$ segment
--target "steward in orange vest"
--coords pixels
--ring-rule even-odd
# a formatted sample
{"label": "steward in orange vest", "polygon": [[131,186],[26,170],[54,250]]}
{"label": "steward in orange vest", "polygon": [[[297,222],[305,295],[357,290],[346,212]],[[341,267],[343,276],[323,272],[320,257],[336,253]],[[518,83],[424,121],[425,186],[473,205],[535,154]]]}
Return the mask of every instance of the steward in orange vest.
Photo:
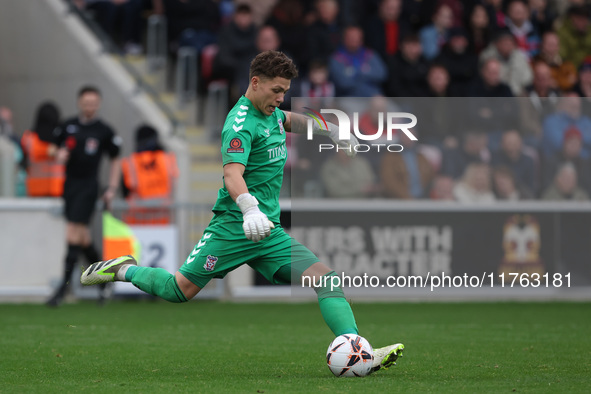
{"label": "steward in orange vest", "polygon": [[129,157],[122,160],[123,181],[124,185],[124,193],[131,208],[123,216],[124,221],[129,224],[165,224],[170,223],[171,213],[170,207],[172,200],[175,180],[178,176],[178,169],[175,156],[164,151],[159,141],[156,130],[149,126],[141,126],[136,133],[136,152]]}
{"label": "steward in orange vest", "polygon": [[25,131],[21,139],[21,146],[22,146],[28,161],[26,182],[28,195],[36,197],[58,197],[62,196],[65,177],[64,170],[64,165],[57,164],[54,156],[56,151],[56,147],[53,142],[53,131],[60,123],[59,116],[59,112],[56,106],[50,103],[45,103],[41,105],[37,111],[35,124],[33,130],[29,130]]}

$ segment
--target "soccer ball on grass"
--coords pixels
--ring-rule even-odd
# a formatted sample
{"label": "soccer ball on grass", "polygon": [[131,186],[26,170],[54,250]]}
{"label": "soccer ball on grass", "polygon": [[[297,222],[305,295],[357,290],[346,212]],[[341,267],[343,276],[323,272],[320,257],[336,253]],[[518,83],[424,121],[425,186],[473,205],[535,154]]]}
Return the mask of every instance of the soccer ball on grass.
{"label": "soccer ball on grass", "polygon": [[327,352],[327,363],[329,368],[334,375],[338,377],[363,377],[370,373],[373,363],[373,348],[366,339],[358,335],[352,334],[345,334],[337,337],[333,341],[329,346]]}

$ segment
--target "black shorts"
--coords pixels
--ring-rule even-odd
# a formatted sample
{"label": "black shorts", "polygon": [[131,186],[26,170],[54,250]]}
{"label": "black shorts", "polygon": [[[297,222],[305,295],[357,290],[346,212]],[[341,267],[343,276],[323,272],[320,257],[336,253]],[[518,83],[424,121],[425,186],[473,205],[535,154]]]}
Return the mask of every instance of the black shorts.
{"label": "black shorts", "polygon": [[68,222],[88,224],[89,223],[95,208],[98,192],[98,183],[96,179],[70,178],[68,177],[64,184],[64,191],[63,196],[65,205],[64,210],[65,216]]}

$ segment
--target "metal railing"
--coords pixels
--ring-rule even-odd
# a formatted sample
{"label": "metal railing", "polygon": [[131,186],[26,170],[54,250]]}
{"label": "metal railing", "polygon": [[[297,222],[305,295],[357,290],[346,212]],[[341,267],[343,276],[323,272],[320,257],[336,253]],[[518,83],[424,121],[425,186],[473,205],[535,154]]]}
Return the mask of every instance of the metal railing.
{"label": "metal railing", "polygon": [[227,82],[223,81],[214,81],[209,84],[208,89],[205,114],[205,124],[209,134],[208,137],[210,141],[220,140],[221,136],[221,133],[228,110],[228,103],[229,87]]}
{"label": "metal railing", "polygon": [[194,101],[196,97],[197,87],[197,70],[198,66],[196,49],[192,47],[181,47],[178,51],[177,59],[175,92],[177,99],[177,104],[179,108],[183,108],[188,104]]}
{"label": "metal railing", "polygon": [[[132,78],[136,85],[136,94],[141,91],[145,92],[168,119],[172,125],[174,134],[178,135],[182,133],[183,126],[172,110],[162,101],[158,92],[148,83],[137,69],[126,60],[124,56],[117,56],[121,65]],[[64,0],[69,6],[69,13],[74,14],[93,32],[101,44],[103,52],[119,55],[121,51],[111,38],[90,16],[87,12],[79,9],[73,4],[71,0]]]}

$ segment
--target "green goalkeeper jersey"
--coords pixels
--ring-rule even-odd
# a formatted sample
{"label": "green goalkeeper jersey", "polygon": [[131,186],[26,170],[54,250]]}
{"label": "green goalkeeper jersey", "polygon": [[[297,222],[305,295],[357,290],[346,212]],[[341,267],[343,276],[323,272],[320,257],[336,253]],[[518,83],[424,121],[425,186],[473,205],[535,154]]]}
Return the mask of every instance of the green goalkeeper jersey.
{"label": "green goalkeeper jersey", "polygon": [[[221,144],[221,151],[224,165],[231,163],[241,163],[246,167],[243,176],[249,191],[259,202],[259,208],[274,224],[279,224],[280,209],[279,204],[279,196],[283,178],[283,170],[287,157],[286,138],[284,126],[285,114],[278,108],[268,117],[256,109],[248,98],[242,96],[228,114],[222,131]],[[230,196],[224,182],[223,187],[219,189],[217,200],[213,208],[215,215],[212,224],[221,221],[243,221],[242,213]]]}

